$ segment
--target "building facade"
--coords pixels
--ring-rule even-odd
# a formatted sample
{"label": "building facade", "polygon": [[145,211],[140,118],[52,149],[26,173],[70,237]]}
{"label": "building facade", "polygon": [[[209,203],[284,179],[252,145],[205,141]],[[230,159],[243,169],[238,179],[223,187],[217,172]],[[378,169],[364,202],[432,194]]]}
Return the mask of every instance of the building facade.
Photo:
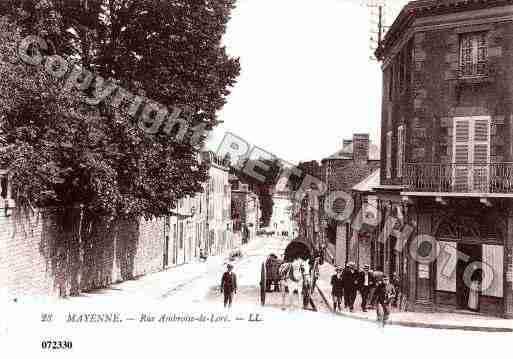
{"label": "building facade", "polygon": [[351,193],[353,201],[353,212],[351,218],[351,223],[349,232],[348,259],[356,264],[360,268],[367,264],[376,270],[382,270],[382,266],[379,262],[379,258],[377,249],[379,245],[379,240],[378,221],[379,221],[377,196],[374,188],[380,184],[380,170],[376,169],[362,181],[353,187]]}
{"label": "building facade", "polygon": [[235,175],[230,175],[231,197],[231,216],[233,223],[234,234],[236,233],[241,242],[240,244],[246,244],[257,235],[257,232],[260,227],[260,216],[261,218],[260,202],[258,196],[250,190],[250,185],[242,183]]}
{"label": "building facade", "polygon": [[[378,206],[384,217],[380,230],[383,238],[380,256],[384,272],[401,272],[403,289],[409,309],[426,311],[467,310],[470,282],[480,282],[478,312],[513,318],[513,135],[512,97],[513,85],[513,1],[471,1],[450,0],[446,1],[412,1],[403,9],[377,51],[377,56],[383,63],[383,90],[381,132],[381,184],[376,188],[379,201]],[[413,233],[403,233],[413,227]]]}
{"label": "building facade", "polygon": [[233,227],[231,217],[231,192],[229,180],[229,164],[219,158],[212,152],[203,152],[200,159],[209,163],[209,181],[203,185],[203,192],[197,193],[194,197],[184,198],[179,201],[175,216],[167,218],[167,230],[169,243],[165,247],[164,252],[168,254],[164,261],[169,266],[187,263],[199,256],[201,250],[207,255],[219,255],[236,247],[237,241],[233,234]]}
{"label": "building facade", "polygon": [[[327,193],[345,192],[349,198],[352,196],[352,188],[367,177],[380,166],[379,153],[376,145],[371,145],[368,134],[354,134],[352,139],[344,140],[342,149],[333,155],[322,160],[321,180],[327,185]],[[354,259],[350,257],[351,236],[351,232],[350,228],[352,217],[348,216],[344,221],[339,221],[334,219],[323,211],[325,204],[325,198],[320,198],[319,208],[321,219],[321,229],[326,240],[328,249],[336,264],[343,265],[348,261]],[[338,199],[328,206],[332,208],[334,213],[341,214],[346,206],[348,198],[344,199],[338,196]]]}
{"label": "building facade", "polygon": [[273,196],[273,212],[270,223],[270,226],[276,233],[278,235],[284,236],[292,238],[293,234],[294,228],[292,220],[292,203],[290,197],[289,191],[280,190],[282,191],[274,191]]}

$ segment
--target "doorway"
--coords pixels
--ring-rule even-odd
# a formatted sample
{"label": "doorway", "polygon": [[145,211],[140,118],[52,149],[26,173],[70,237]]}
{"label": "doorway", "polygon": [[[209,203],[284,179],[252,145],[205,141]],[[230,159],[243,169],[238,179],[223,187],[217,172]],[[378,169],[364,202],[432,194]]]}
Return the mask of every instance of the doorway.
{"label": "doorway", "polygon": [[394,273],[397,273],[397,253],[395,249],[397,244],[397,238],[393,236],[390,236],[389,239],[389,269],[388,267],[389,272],[388,272],[391,277]]}
{"label": "doorway", "polygon": [[465,271],[469,265],[475,262],[482,262],[482,246],[477,244],[458,243],[457,246],[458,255],[458,259],[456,271],[457,276],[456,280],[457,300],[458,307],[465,310],[469,309],[468,302],[469,304],[469,296],[470,290],[469,286],[465,284],[464,275],[465,277]]}
{"label": "doorway", "polygon": [[163,265],[163,269],[165,269],[168,267],[169,263],[169,235],[166,235],[165,238],[164,248]]}

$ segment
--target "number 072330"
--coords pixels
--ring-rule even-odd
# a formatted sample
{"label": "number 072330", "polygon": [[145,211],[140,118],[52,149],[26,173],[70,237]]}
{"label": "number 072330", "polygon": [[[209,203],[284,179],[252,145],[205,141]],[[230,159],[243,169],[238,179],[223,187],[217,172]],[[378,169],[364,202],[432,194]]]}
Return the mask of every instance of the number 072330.
{"label": "number 072330", "polygon": [[52,340],[45,340],[41,342],[42,349],[55,350],[61,350],[72,349],[72,342],[68,340],[56,340],[58,341]]}

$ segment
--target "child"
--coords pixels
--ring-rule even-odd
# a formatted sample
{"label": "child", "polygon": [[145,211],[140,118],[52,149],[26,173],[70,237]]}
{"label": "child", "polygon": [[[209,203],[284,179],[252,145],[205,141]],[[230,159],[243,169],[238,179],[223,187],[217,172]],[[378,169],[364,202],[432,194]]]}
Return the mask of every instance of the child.
{"label": "child", "polygon": [[377,319],[384,326],[390,315],[390,304],[395,296],[395,290],[394,286],[390,282],[388,276],[383,277],[381,273],[377,278],[377,284],[376,289],[374,294],[376,303]]}
{"label": "child", "polygon": [[333,308],[334,312],[341,311],[342,309],[341,304],[342,306],[343,291],[342,268],[338,266],[337,268],[336,266],[336,274],[333,275],[331,279],[332,290]]}
{"label": "child", "polygon": [[232,304],[233,299],[233,295],[237,293],[237,279],[235,273],[232,273],[233,265],[229,264],[227,266],[227,271],[223,274],[220,288],[224,295],[224,308],[230,308]]}

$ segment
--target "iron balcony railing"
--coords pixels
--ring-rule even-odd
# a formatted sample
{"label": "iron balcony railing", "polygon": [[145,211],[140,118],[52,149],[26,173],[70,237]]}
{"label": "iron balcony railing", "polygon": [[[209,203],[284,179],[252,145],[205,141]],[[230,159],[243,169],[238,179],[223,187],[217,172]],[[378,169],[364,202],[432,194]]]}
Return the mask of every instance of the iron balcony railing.
{"label": "iron balcony railing", "polygon": [[409,191],[418,192],[448,192],[471,193],[513,193],[513,162],[503,162],[499,163],[453,163],[449,164],[429,163],[409,163],[405,165],[405,173],[403,180]]}
{"label": "iron balcony railing", "polygon": [[487,61],[482,61],[475,63],[470,63],[460,64],[459,73],[459,78],[467,78],[484,77],[489,75],[489,67]]}

